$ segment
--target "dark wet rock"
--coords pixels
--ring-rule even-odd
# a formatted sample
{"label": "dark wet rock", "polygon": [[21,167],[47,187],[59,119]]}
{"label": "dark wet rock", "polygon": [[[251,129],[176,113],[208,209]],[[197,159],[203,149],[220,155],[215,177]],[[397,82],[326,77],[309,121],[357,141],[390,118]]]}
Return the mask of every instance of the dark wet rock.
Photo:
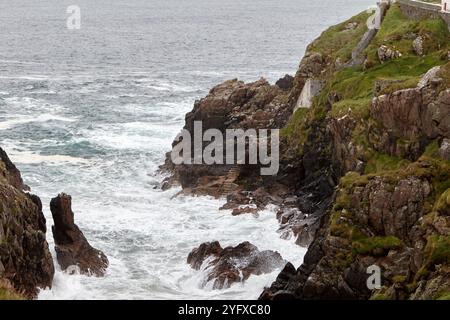
{"label": "dark wet rock", "polygon": [[74,221],[74,214],[71,207],[71,196],[62,193],[51,200],[50,207],[54,222],[52,229],[53,235],[55,242],[55,247],[58,262],[63,270],[67,270],[70,267],[75,267],[83,274],[103,276],[109,264],[107,257],[103,252],[92,247]]}
{"label": "dark wet rock", "polygon": [[279,209],[277,213],[277,217],[280,223],[280,227],[278,231],[281,233],[281,238],[285,239],[289,239],[292,237],[296,237],[296,244],[307,248],[314,238],[315,233],[318,227],[319,219],[313,215],[309,217],[306,215],[296,207],[290,207],[283,204]]}
{"label": "dark wet rock", "polygon": [[215,242],[201,244],[198,248],[192,250],[189,254],[187,259],[187,263],[194,269],[199,270],[206,259],[211,256],[219,256],[223,249],[218,241],[213,241]]}
{"label": "dark wet rock", "polygon": [[280,203],[281,199],[268,193],[264,188],[259,188],[254,191],[246,191],[238,190],[229,194],[227,197],[227,203],[219,209],[224,210],[233,210],[232,213],[234,215],[238,215],[248,213],[256,214],[257,212],[266,208],[269,203],[274,204]]}
{"label": "dark wet rock", "polygon": [[285,75],[285,76],[277,81],[276,84],[279,88],[286,91],[290,90],[293,86],[294,77],[293,77],[289,75]]}
{"label": "dark wet rock", "polygon": [[252,275],[259,275],[271,272],[279,268],[283,267],[286,263],[278,252],[268,251],[259,251],[257,247],[248,242],[244,242],[235,247],[227,247],[223,249],[217,241],[210,243],[205,243],[191,252],[188,257],[187,261],[194,269],[199,270],[207,262],[205,269],[207,273],[206,283],[213,281],[213,289],[220,289],[229,287],[232,283],[245,281]]}
{"label": "dark wet rock", "polygon": [[291,299],[296,297],[294,293],[288,290],[283,290],[286,288],[287,284],[291,282],[296,275],[297,271],[291,262],[287,263],[274,282],[272,283],[271,290],[265,290],[261,295],[259,299],[266,300],[275,300],[277,296],[279,300]]}

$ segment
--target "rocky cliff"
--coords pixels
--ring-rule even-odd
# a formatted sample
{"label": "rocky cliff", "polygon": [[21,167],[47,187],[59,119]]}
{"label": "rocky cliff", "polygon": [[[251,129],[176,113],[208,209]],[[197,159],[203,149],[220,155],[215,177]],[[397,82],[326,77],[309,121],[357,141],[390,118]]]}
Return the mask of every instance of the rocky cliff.
{"label": "rocky cliff", "polygon": [[[39,197],[28,192],[30,188],[24,184],[20,172],[12,162],[4,150],[0,148],[0,300],[32,299],[36,297],[40,289],[51,288],[55,271],[52,257],[46,239],[46,220],[42,211],[42,204]],[[103,276],[109,264],[106,256],[103,252],[92,247],[74,222],[74,215],[71,208],[71,197],[65,194],[61,194],[50,202],[50,207],[53,215],[54,225],[52,229],[55,241],[55,249],[58,262],[64,272],[72,266],[71,272],[90,275]]]}
{"label": "rocky cliff", "polygon": [[35,297],[39,288],[51,287],[54,273],[54,266],[45,236],[46,232],[46,221],[42,211],[42,205],[39,197],[25,192],[24,189],[29,189],[24,185],[19,171],[9,159],[5,152],[0,148],[0,298],[11,298],[15,299],[19,297],[30,298]]}
{"label": "rocky cliff", "polygon": [[[322,121],[320,127],[330,141],[320,144],[323,149],[328,150],[329,163],[318,167],[332,171],[338,182],[332,194],[330,206],[323,210],[320,224],[301,267],[296,270],[288,265],[273,284],[260,295],[264,299],[290,298],[309,299],[435,299],[446,298],[450,289],[449,209],[450,165],[448,154],[450,95],[450,65],[449,60],[450,38],[445,22],[438,19],[411,20],[405,17],[398,6],[393,5],[388,11],[380,30],[364,52],[364,60],[361,66],[327,68],[324,87],[313,103],[313,107],[291,128],[289,148],[296,145],[297,157],[305,161],[305,147],[318,141],[313,132],[304,132],[316,121]],[[325,32],[315,43],[331,37],[335,40],[345,36],[345,26],[353,20]],[[367,283],[373,265],[380,270],[381,285],[370,289]],[[317,50],[334,60],[335,52],[328,48],[328,52]],[[424,39],[421,52],[417,52],[417,39]],[[381,48],[388,48],[392,54],[387,56]],[[312,194],[330,196],[318,190]],[[318,47],[313,44],[309,49],[315,51]],[[303,165],[304,172],[310,170]]]}
{"label": "rocky cliff", "polygon": [[[192,132],[192,121],[199,120],[222,131],[228,128],[281,128],[281,148],[280,171],[276,176],[262,177],[254,166],[243,166],[171,165],[169,157],[164,168],[172,174],[163,187],[179,182],[187,193],[227,196],[226,209],[233,209],[233,214],[253,213],[271,202],[279,206],[280,233],[287,237],[295,235],[299,245],[309,245],[309,250],[301,267],[296,270],[291,263],[287,265],[272,286],[264,291],[260,298],[340,299],[435,299],[448,297],[450,289],[450,222],[449,214],[450,170],[450,61],[450,38],[446,23],[440,19],[424,18],[413,20],[403,15],[399,5],[383,8],[384,17],[380,31],[369,31],[366,24],[369,14],[363,13],[327,30],[309,46],[295,77],[285,77],[272,86],[263,80],[248,84],[233,80],[217,86],[207,97],[197,102],[193,111],[186,116],[186,129]],[[366,284],[371,265],[381,270],[381,286],[370,290]]]}

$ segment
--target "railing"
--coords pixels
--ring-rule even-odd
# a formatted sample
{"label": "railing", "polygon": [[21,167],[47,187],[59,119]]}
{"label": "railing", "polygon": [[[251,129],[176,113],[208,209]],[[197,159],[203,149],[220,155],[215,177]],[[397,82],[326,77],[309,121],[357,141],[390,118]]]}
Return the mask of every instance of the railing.
{"label": "railing", "polygon": [[435,12],[438,13],[442,12],[442,6],[441,4],[426,2],[414,0],[397,0],[397,2],[403,4],[410,5],[419,9],[423,9],[429,11]]}

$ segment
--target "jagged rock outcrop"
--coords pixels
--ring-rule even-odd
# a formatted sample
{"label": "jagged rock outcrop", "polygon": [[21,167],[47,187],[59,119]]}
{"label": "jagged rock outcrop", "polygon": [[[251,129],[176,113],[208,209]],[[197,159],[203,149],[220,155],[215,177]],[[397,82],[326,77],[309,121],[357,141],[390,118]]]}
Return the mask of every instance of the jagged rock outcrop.
{"label": "jagged rock outcrop", "polygon": [[38,196],[22,192],[24,185],[19,171],[10,160],[4,151],[0,147],[0,280],[12,287],[26,298],[32,298],[36,296],[40,288],[51,288],[54,272],[53,262],[45,236],[46,232],[46,221],[42,211],[42,205]]}
{"label": "jagged rock outcrop", "polygon": [[19,170],[16,167],[11,161],[5,151],[0,148],[0,161],[2,161],[5,168],[4,172],[2,172],[2,174],[8,181],[11,185],[20,190],[22,190],[29,191],[29,187],[24,184]]}
{"label": "jagged rock outcrop", "polygon": [[227,197],[227,203],[219,209],[224,210],[232,210],[232,215],[238,215],[246,213],[257,213],[257,211],[264,209],[269,203],[274,204],[280,204],[282,200],[280,197],[273,196],[267,192],[264,188],[259,188],[254,191],[245,191],[239,190],[229,194]]}
{"label": "jagged rock outcrop", "polygon": [[296,244],[303,247],[308,247],[313,240],[316,232],[319,226],[319,217],[313,215],[309,216],[305,214],[298,208],[298,204],[286,204],[287,201],[292,201],[292,198],[288,198],[282,204],[277,212],[277,218],[280,224],[280,227],[278,231],[283,239],[289,239],[294,236],[296,240]]}
{"label": "jagged rock outcrop", "polygon": [[379,122],[381,129],[376,131],[372,140],[379,150],[388,154],[412,160],[416,160],[423,152],[426,146],[430,141],[439,137],[444,138],[450,138],[450,89],[443,90],[441,85],[443,81],[440,75],[440,67],[435,67],[428,71],[421,80],[416,88],[406,89],[401,90],[374,98],[371,111],[374,118]]}
{"label": "jagged rock outcrop", "polygon": [[353,141],[353,133],[355,129],[364,120],[359,120],[354,117],[347,115],[344,116],[339,118],[331,118],[328,125],[328,129],[332,137],[332,145],[334,151],[332,155],[334,164],[338,164],[338,175],[340,176],[346,172],[350,171],[363,172],[365,167],[364,163],[365,157],[365,149],[357,145]]}
{"label": "jagged rock outcrop", "polygon": [[205,270],[208,274],[206,278],[205,284],[213,280],[213,289],[229,288],[233,283],[245,281],[252,275],[258,275],[268,273],[283,267],[286,263],[278,252],[268,251],[259,251],[257,247],[248,242],[243,242],[235,247],[231,247],[222,248],[218,241],[214,242],[204,243],[190,253],[187,259],[187,263],[194,269],[199,270],[206,262]]}
{"label": "jagged rock outcrop", "polygon": [[[450,278],[445,278],[447,267],[437,267],[440,258],[438,252],[448,250],[449,220],[447,215],[448,205],[447,195],[436,201],[433,192],[449,179],[449,164],[432,158],[425,157],[404,171],[400,171],[395,175],[387,175],[378,177],[362,176],[355,173],[346,176],[339,192],[330,218],[324,223],[319,235],[309,249],[303,265],[297,270],[285,274],[263,293],[262,298],[274,298],[279,291],[289,292],[297,298],[308,299],[363,299],[382,297],[397,299],[406,298],[412,289],[414,299],[424,298],[429,299],[434,297],[423,288],[437,285],[433,283],[439,281],[441,291],[449,290]],[[374,292],[370,291],[366,285],[368,266],[378,265],[382,270],[382,288]],[[445,264],[445,258],[441,262]]]}
{"label": "jagged rock outcrop", "polygon": [[4,279],[0,279],[0,301],[3,300],[23,300],[26,298],[18,292],[11,284],[8,280]]}
{"label": "jagged rock outcrop", "polygon": [[[218,129],[226,138],[225,129],[273,129],[282,127],[292,113],[292,107],[288,102],[289,91],[285,90],[291,86],[292,79],[285,78],[276,85],[270,85],[264,78],[255,82],[247,84],[237,80],[230,80],[213,88],[206,97],[196,102],[192,111],[186,115],[185,129],[191,134],[192,144],[194,146],[194,122],[202,121],[201,135],[208,129]],[[220,196],[226,196],[226,191],[236,191],[236,188],[229,188],[238,178],[251,175],[258,171],[258,165],[239,165],[236,171],[235,165],[219,164],[212,165],[198,164],[189,164],[173,165],[169,153],[162,169],[171,172],[171,177],[164,182],[166,186],[180,183],[185,193],[190,194]],[[174,147],[179,143],[178,139],[172,143]],[[203,142],[203,149],[209,143]],[[227,155],[224,151],[224,160]],[[234,175],[235,171],[239,174]]]}
{"label": "jagged rock outcrop", "polygon": [[55,248],[57,256],[57,260],[63,270],[67,270],[70,267],[76,267],[72,272],[78,271],[83,274],[99,276],[104,276],[109,263],[107,257],[103,252],[92,247],[74,221],[74,214],[71,207],[71,196],[62,193],[51,200],[50,207],[54,222],[52,229],[53,235],[55,242]]}

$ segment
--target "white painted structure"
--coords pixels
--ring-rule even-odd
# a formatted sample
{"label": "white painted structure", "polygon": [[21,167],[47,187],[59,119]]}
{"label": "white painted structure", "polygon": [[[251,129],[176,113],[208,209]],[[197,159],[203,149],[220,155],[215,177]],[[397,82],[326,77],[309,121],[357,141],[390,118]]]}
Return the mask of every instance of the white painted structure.
{"label": "white painted structure", "polygon": [[442,10],[443,12],[447,12],[450,13],[450,0],[442,0]]}
{"label": "white painted structure", "polygon": [[309,108],[312,106],[313,98],[319,94],[322,88],[322,83],[320,80],[316,79],[308,78],[297,101],[296,107],[294,108],[294,112],[298,110],[300,108]]}

